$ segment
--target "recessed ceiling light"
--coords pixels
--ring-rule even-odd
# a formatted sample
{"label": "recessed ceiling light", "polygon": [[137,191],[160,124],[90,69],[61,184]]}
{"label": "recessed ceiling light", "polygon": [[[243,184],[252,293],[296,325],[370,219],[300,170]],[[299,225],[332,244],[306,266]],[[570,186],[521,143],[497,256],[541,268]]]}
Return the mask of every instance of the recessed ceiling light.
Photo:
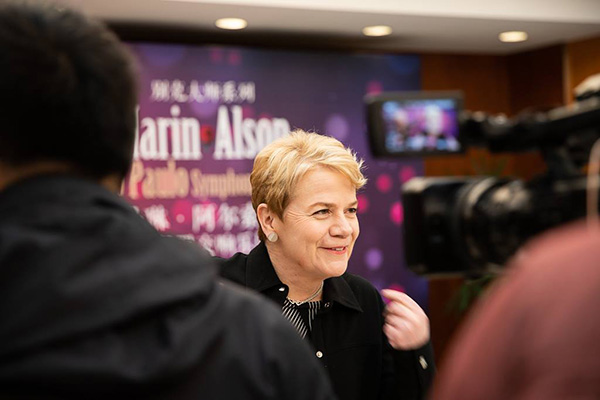
{"label": "recessed ceiling light", "polygon": [[375,26],[369,26],[365,27],[362,29],[362,33],[366,36],[386,36],[391,34],[393,29],[389,26],[385,25],[377,25]]}
{"label": "recessed ceiling light", "polygon": [[216,20],[215,24],[218,28],[230,30],[240,30],[246,28],[248,24],[246,20],[239,18],[223,18]]}
{"label": "recessed ceiling light", "polygon": [[503,32],[499,34],[499,40],[506,43],[513,43],[526,41],[528,39],[528,35],[526,32],[520,31],[506,31],[508,32]]}

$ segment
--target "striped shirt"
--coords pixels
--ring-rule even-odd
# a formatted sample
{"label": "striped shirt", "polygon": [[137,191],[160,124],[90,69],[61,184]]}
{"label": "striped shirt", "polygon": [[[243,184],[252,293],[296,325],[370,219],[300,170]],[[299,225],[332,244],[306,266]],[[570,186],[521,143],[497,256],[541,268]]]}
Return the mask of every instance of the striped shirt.
{"label": "striped shirt", "polygon": [[312,331],[312,323],[321,306],[321,301],[317,301],[307,302],[300,305],[296,305],[292,303],[287,299],[285,299],[282,309],[282,313],[292,324],[296,329],[301,337],[304,339],[308,332]]}

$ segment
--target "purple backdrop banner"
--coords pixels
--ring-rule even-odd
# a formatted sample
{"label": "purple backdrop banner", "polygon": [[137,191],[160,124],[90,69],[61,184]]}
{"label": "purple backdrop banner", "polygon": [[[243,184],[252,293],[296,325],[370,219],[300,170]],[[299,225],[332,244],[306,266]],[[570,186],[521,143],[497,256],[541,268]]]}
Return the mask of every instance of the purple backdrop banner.
{"label": "purple backdrop banner", "polygon": [[370,155],[366,130],[364,96],[384,91],[419,90],[420,62],[417,55],[355,55],[344,53],[294,52],[228,47],[204,47],[146,44],[129,44],[140,64],[140,99],[134,163],[124,186],[124,196],[162,233],[176,235],[198,242],[214,254],[227,257],[238,251],[249,252],[257,242],[257,222],[251,206],[249,178],[254,156],[267,144],[296,127],[334,136],[355,150],[366,162],[367,187],[359,193],[359,216],[361,231],[348,270],[369,279],[377,288],[392,287],[406,291],[423,306],[427,305],[426,283],[405,268],[401,236],[403,209],[400,200],[400,185],[410,177],[422,174],[423,166],[421,160],[401,161],[376,161]]}

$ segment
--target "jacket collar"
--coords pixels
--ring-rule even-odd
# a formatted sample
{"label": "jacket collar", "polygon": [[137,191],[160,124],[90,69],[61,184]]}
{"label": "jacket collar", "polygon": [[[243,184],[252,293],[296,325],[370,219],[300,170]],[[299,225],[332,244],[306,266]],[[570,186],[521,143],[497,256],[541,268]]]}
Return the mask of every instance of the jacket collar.
{"label": "jacket collar", "polygon": [[260,292],[275,286],[282,284],[276,273],[272,264],[265,244],[261,241],[248,255],[246,273],[246,285],[250,288]]}
{"label": "jacket collar", "polygon": [[[246,286],[259,292],[263,292],[271,288],[283,285],[276,273],[272,264],[265,244],[261,241],[248,255],[246,273]],[[353,291],[344,278],[344,275],[327,279],[325,281],[323,292],[323,297],[325,301],[329,301],[336,302],[344,306],[357,311],[363,312]]]}

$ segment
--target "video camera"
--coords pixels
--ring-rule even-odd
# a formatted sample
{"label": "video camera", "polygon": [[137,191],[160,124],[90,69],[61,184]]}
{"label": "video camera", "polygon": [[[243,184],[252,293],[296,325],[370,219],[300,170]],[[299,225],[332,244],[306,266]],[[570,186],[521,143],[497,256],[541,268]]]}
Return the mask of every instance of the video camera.
{"label": "video camera", "polygon": [[[391,93],[367,98],[369,134],[374,157],[400,157],[459,152],[470,146],[483,146],[493,153],[538,150],[548,166],[545,173],[529,181],[488,176],[480,177],[416,177],[405,183],[402,189],[404,212],[404,248],[408,268],[419,274],[428,276],[454,274],[476,277],[486,273],[501,271],[504,264],[529,238],[545,230],[585,216],[586,212],[586,177],[581,171],[587,161],[592,145],[600,136],[600,91],[585,91],[585,98],[572,106],[552,109],[548,111],[524,112],[513,118],[466,112],[460,109],[462,102],[460,93],[450,92]],[[397,146],[397,125],[394,119],[394,111],[401,108],[402,135],[406,136],[406,125],[415,125],[426,120],[424,109],[433,105],[446,105],[435,112],[440,121],[425,123],[437,127],[436,137],[450,137],[457,131],[455,147],[422,147],[418,149]]]}

